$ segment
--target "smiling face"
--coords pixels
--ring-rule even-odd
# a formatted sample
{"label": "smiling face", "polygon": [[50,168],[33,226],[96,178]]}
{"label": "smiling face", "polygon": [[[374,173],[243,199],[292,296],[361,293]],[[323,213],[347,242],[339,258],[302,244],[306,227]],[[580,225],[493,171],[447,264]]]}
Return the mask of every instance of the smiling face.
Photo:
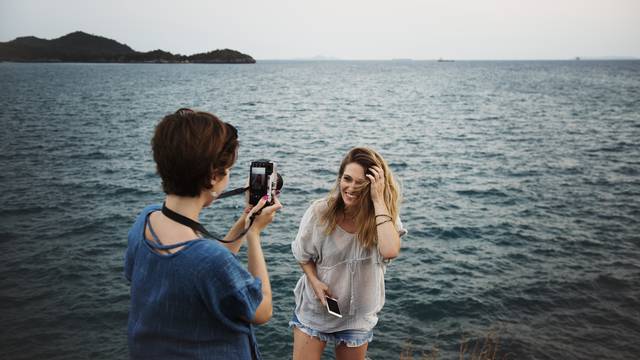
{"label": "smiling face", "polygon": [[343,173],[340,179],[340,193],[346,208],[348,208],[358,203],[359,197],[362,191],[362,187],[367,181],[365,175],[365,169],[358,163],[353,162],[346,165]]}

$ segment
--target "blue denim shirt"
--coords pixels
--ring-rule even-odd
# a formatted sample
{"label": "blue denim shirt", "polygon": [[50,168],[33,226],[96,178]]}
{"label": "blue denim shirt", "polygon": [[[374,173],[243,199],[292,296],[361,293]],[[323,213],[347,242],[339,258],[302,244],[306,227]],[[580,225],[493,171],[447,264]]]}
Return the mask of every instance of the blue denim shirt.
{"label": "blue denim shirt", "polygon": [[153,205],[144,209],[135,222],[128,235],[128,244],[124,264],[124,275],[131,283],[131,304],[128,321],[128,340],[130,357],[136,359],[148,358],[177,359],[261,359],[252,325],[241,319],[253,319],[257,308],[262,300],[261,281],[250,274],[230,251],[214,240],[198,239],[184,243],[182,249],[172,254],[163,255],[155,251],[159,246],[145,238],[144,232],[149,213],[161,209],[161,205]]}

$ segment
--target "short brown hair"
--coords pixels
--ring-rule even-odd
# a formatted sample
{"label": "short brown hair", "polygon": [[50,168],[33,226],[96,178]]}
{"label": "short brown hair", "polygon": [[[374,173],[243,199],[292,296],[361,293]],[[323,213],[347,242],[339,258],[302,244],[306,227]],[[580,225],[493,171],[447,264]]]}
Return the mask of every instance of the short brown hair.
{"label": "short brown hair", "polygon": [[153,156],[157,166],[157,171],[162,179],[162,185],[165,193],[181,196],[198,197],[203,189],[211,189],[211,179],[215,176],[224,176],[227,169],[233,165],[237,157],[238,142],[236,129],[231,125],[222,121],[213,114],[187,109],[180,109],[175,113],[164,117],[156,127],[152,142]]}

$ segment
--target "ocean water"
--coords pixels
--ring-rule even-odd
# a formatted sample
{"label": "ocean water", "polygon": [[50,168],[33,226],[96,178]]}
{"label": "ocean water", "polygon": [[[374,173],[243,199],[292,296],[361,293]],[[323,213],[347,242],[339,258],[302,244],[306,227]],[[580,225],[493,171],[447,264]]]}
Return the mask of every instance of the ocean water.
{"label": "ocean water", "polygon": [[[274,292],[274,318],[256,331],[265,359],[287,358],[291,354],[292,336],[287,324],[294,306],[292,290],[301,273],[289,250],[303,212],[312,200],[325,196],[333,183],[341,157],[354,145],[368,145],[382,152],[402,185],[404,199],[400,214],[410,234],[403,238],[402,252],[386,272],[387,300],[368,353],[371,359],[397,359],[405,348],[418,356],[436,345],[442,359],[456,358],[463,337],[473,342],[494,331],[500,340],[500,352],[512,359],[635,359],[640,355],[640,61],[481,62],[306,62],[262,61],[254,65],[41,64],[0,63],[0,324],[0,359],[118,359],[127,357],[126,332],[130,288],[121,271],[127,231],[138,212],[147,204],[161,202],[163,197],[151,156],[150,139],[157,120],[183,106],[211,111],[240,129],[240,158],[232,172],[230,188],[244,184],[250,159],[267,158],[277,161],[286,182],[281,200],[286,207],[262,236]],[[204,211],[203,223],[221,234],[242,210],[241,199],[227,198]],[[328,345],[325,358],[334,358]]]}

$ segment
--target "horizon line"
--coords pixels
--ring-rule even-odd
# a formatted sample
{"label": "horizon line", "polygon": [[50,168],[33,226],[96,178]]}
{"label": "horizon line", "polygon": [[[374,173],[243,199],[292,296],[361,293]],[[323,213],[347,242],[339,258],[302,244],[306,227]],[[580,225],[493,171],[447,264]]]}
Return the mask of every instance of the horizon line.
{"label": "horizon line", "polygon": [[447,62],[454,61],[627,61],[640,60],[640,57],[626,56],[605,56],[601,57],[584,57],[562,58],[474,58],[432,58],[424,59],[402,58],[379,58],[363,59],[341,58],[299,58],[253,58],[257,61],[321,61],[325,62],[338,61],[383,61],[406,62],[416,62],[443,61]]}

